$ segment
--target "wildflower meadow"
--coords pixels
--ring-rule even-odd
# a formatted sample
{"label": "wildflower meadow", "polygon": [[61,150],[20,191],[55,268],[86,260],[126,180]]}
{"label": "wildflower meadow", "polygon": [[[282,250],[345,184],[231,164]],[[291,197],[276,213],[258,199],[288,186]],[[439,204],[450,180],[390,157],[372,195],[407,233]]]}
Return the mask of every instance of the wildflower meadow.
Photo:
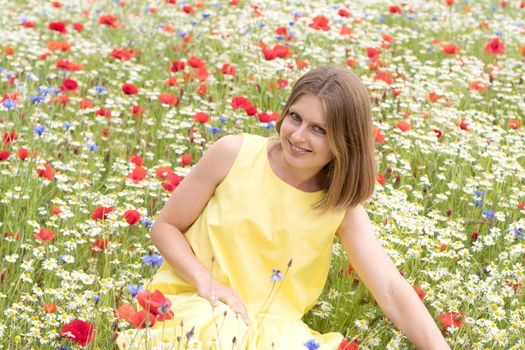
{"label": "wildflower meadow", "polygon": [[[0,349],[116,349],[115,340],[119,332],[148,327],[171,316],[161,295],[146,291],[147,281],[164,261],[150,240],[149,230],[163,204],[207,148],[221,136],[245,132],[267,136],[275,134],[274,124],[295,80],[310,69],[325,64],[338,64],[354,71],[368,87],[372,101],[378,172],[376,194],[365,206],[375,226],[377,236],[400,271],[413,286],[453,349],[525,349],[525,1],[513,0],[299,1],[195,0],[0,0]],[[303,319],[311,328],[323,333],[337,331],[347,336],[339,349],[413,349],[405,336],[394,328],[356,275],[339,242],[335,240],[329,277],[321,298]],[[221,349],[217,344],[204,344],[193,338],[189,324],[180,349]],[[276,285],[285,277],[276,270],[267,273]],[[304,339],[305,349],[317,349],[315,340]],[[171,349],[152,344],[151,349]]]}

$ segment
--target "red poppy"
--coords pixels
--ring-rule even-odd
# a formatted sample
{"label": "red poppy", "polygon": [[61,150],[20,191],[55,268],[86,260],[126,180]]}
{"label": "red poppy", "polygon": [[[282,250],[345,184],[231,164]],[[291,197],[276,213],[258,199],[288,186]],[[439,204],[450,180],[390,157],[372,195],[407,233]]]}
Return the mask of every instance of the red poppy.
{"label": "red poppy", "polygon": [[48,313],[55,313],[57,309],[57,308],[56,304],[52,303],[50,304],[45,304],[43,307],[43,312]]}
{"label": "red poppy", "polygon": [[185,65],[184,62],[175,60],[177,61],[173,61],[170,68],[170,71],[173,72],[183,71],[185,69]]}
{"label": "red poppy", "polygon": [[232,99],[231,105],[233,109],[237,109],[244,108],[249,104],[249,102],[247,98],[242,96],[237,96]]}
{"label": "red poppy", "polygon": [[110,27],[114,28],[116,27],[116,23],[118,20],[119,19],[114,16],[110,15],[103,15],[99,17],[99,24],[104,25],[110,26]]}
{"label": "red poppy", "polygon": [[39,175],[40,176],[50,180],[54,179],[56,173],[55,171],[50,164],[46,163],[43,165],[37,166],[36,170]]}
{"label": "red poppy", "polygon": [[20,23],[23,27],[28,28],[33,28],[35,27],[35,23],[31,21],[24,21]]}
{"label": "red poppy", "polygon": [[505,47],[502,41],[497,37],[495,37],[486,44],[485,49],[486,52],[492,55],[500,55],[505,53]]}
{"label": "red poppy", "polygon": [[124,94],[129,95],[133,95],[137,94],[139,90],[138,89],[134,84],[128,83],[126,83],[122,85],[122,90]]}
{"label": "red poppy", "polygon": [[200,59],[194,56],[192,56],[187,60],[188,64],[194,68],[203,68],[205,67],[205,63]]}
{"label": "red poppy", "polygon": [[373,127],[372,131],[374,136],[374,141],[379,143],[384,144],[385,136],[383,132],[378,128],[377,127]]}
{"label": "red poppy", "polygon": [[93,103],[90,101],[86,99],[82,99],[79,103],[79,108],[84,109],[91,108],[93,107]]}
{"label": "red poppy", "polygon": [[183,177],[179,176],[172,171],[171,171],[166,174],[168,181],[169,182],[162,183],[161,186],[165,189],[170,192],[173,192],[174,190],[180,183],[183,179]]}
{"label": "red poppy", "polygon": [[525,210],[525,202],[521,203],[520,203],[516,205],[517,208],[521,210]]}
{"label": "red poppy", "polygon": [[141,218],[141,216],[139,212],[135,210],[128,210],[124,213],[124,217],[128,224],[130,225],[134,225],[140,222]]}
{"label": "red poppy", "polygon": [[133,58],[135,53],[133,49],[127,49],[121,48],[123,49],[113,49],[110,55],[113,58],[121,60],[129,60]]}
{"label": "red poppy", "polygon": [[154,315],[160,321],[169,320],[173,318],[174,314],[170,309],[172,304],[170,300],[165,297],[158,289],[153,292],[147,291],[138,294],[137,299],[139,303],[143,308],[144,310],[148,311]]}
{"label": "red poppy", "polygon": [[0,161],[3,161],[8,159],[10,155],[10,152],[8,151],[0,151]]}
{"label": "red poppy", "polygon": [[103,109],[105,108],[101,108],[96,111],[95,110],[95,115],[104,116],[107,118],[110,118],[111,116],[111,111],[109,110]]}
{"label": "red poppy", "polygon": [[262,113],[258,113],[258,118],[260,122],[266,123],[272,121],[272,119],[271,115],[267,114],[268,113],[260,112]]}
{"label": "red poppy", "polygon": [[438,93],[434,91],[431,91],[428,95],[427,97],[430,102],[435,102],[439,100],[444,98],[445,96]]}
{"label": "red poppy", "polygon": [[151,327],[156,323],[156,317],[146,310],[141,310],[140,312],[136,312],[136,311],[132,304],[129,303],[125,303],[119,307],[115,317],[123,319],[127,322],[131,324],[136,328],[140,328]]}
{"label": "red poppy", "polygon": [[143,114],[144,110],[143,108],[137,105],[135,105],[131,107],[130,110],[129,110],[132,115],[136,117],[140,117]]}
{"label": "red poppy", "polygon": [[55,216],[60,214],[61,212],[62,214],[62,209],[60,207],[56,205],[52,205],[51,208],[51,215]]}
{"label": "red poppy", "polygon": [[317,30],[329,31],[330,29],[329,23],[329,19],[324,16],[317,16],[312,19],[312,23],[309,24],[309,27],[314,29]]}
{"label": "red poppy", "polygon": [[93,246],[90,246],[90,250],[93,252],[101,252],[105,250],[109,247],[111,242],[110,241],[109,239],[95,239],[94,244]]}
{"label": "red poppy", "polygon": [[48,24],[48,27],[50,30],[57,31],[63,34],[67,33],[67,30],[64,22],[58,21],[56,22],[52,22]]}
{"label": "red poppy", "polygon": [[193,117],[194,120],[202,124],[209,122],[210,118],[208,114],[204,112],[197,112]]}
{"label": "red poppy", "polygon": [[190,156],[192,155],[182,155],[180,164],[182,165],[180,166],[186,166],[191,164],[192,157]]}
{"label": "red poppy", "polygon": [[449,6],[453,6],[455,4],[455,0],[446,0],[446,4]]}
{"label": "red poppy", "polygon": [[74,93],[78,92],[78,84],[75,80],[71,79],[64,79],[62,83],[62,85],[60,89],[63,92],[69,92],[67,91],[76,92]]}
{"label": "red poppy", "polygon": [[169,105],[176,105],[178,102],[178,98],[176,95],[167,93],[161,93],[158,97],[159,101],[164,104]]}
{"label": "red poppy", "polygon": [[463,325],[464,319],[464,312],[459,312],[461,313],[444,313],[439,315],[439,319],[445,328],[451,328],[449,327],[459,328]]}
{"label": "red poppy", "polygon": [[126,178],[132,179],[134,183],[137,183],[145,179],[147,175],[147,171],[145,168],[136,166],[131,173],[126,176]]}
{"label": "red poppy", "polygon": [[393,84],[394,81],[391,73],[387,71],[383,71],[376,74],[374,78],[374,81],[378,81],[379,80],[383,81],[389,85]]}
{"label": "red poppy", "polygon": [[402,8],[399,6],[390,6],[388,9],[389,13],[394,14],[398,14],[402,13]]}
{"label": "red poppy", "polygon": [[508,121],[508,127],[512,129],[518,129],[521,125],[521,124],[520,120],[516,119],[512,119]]}
{"label": "red poppy", "polygon": [[474,80],[469,84],[469,88],[472,90],[481,91],[481,92],[487,90],[488,86],[489,85],[485,82],[480,80]]}
{"label": "red poppy", "polygon": [[376,48],[375,48],[370,47],[366,49],[367,53],[367,56],[370,58],[372,58],[380,54],[380,50]]}
{"label": "red poppy", "polygon": [[53,240],[55,236],[54,232],[50,230],[48,230],[44,228],[40,228],[39,233],[35,234],[33,234],[34,237],[38,242],[43,243]]}
{"label": "red poppy", "polygon": [[285,45],[280,45],[278,44],[273,47],[273,53],[277,56],[275,57],[285,58],[289,55],[290,51],[289,52],[289,47]]}
{"label": "red poppy", "polygon": [[376,180],[378,180],[376,181],[382,185],[384,185],[386,182],[386,178],[381,174],[377,174]]}
{"label": "red poppy", "polygon": [[74,29],[78,32],[80,32],[84,29],[84,25],[82,24],[83,23],[77,22],[73,24]]}
{"label": "red poppy", "polygon": [[411,129],[411,125],[407,122],[405,121],[398,121],[395,126],[403,132],[407,132]]}
{"label": "red poppy", "polygon": [[393,36],[387,33],[384,33],[383,35],[382,33],[382,37],[384,41],[389,42],[394,42],[395,40]]}
{"label": "red poppy", "polygon": [[412,285],[413,289],[415,290],[417,294],[421,301],[422,300],[423,300],[425,296],[425,293],[423,289],[417,285]]}
{"label": "red poppy", "polygon": [[17,155],[20,160],[25,160],[29,155],[29,150],[26,148],[22,147],[17,151]]}
{"label": "red poppy", "polygon": [[93,212],[91,218],[94,220],[106,220],[109,213],[113,212],[113,208],[111,207],[98,206]]}
{"label": "red poppy", "polygon": [[519,50],[522,56],[525,57],[525,45],[521,46]]}
{"label": "red poppy", "polygon": [[96,329],[91,323],[80,320],[75,320],[61,327],[61,332],[62,336],[82,346],[88,345],[95,337]]}
{"label": "red poppy", "polygon": [[458,45],[450,43],[449,43],[442,45],[442,51],[444,54],[455,55],[459,53],[461,49],[460,48]]}
{"label": "red poppy", "polygon": [[277,57],[273,49],[269,49],[265,47],[263,47],[262,50],[263,55],[266,60],[273,60]]}
{"label": "red poppy", "polygon": [[462,119],[459,125],[462,130],[466,130],[467,131],[469,130],[469,126],[466,120]]}
{"label": "red poppy", "polygon": [[183,5],[182,9],[185,13],[190,14],[195,13],[195,9],[189,5]]}
{"label": "red poppy", "polygon": [[339,9],[337,13],[338,13],[339,16],[344,17],[350,17],[351,13],[348,11],[344,9]]}
{"label": "red poppy", "polygon": [[156,177],[163,179],[166,179],[169,173],[173,173],[173,169],[169,166],[160,166],[156,169],[155,173]]}
{"label": "red poppy", "polygon": [[443,134],[442,131],[441,131],[438,129],[433,129],[434,132],[439,139]]}
{"label": "red poppy", "polygon": [[206,85],[199,85],[198,90],[198,95],[202,97],[204,95],[207,93],[207,89]]}
{"label": "red poppy", "polygon": [[227,63],[226,63],[222,66],[221,70],[222,74],[227,75],[235,76],[236,74],[235,68],[234,66]]}
{"label": "red poppy", "polygon": [[359,348],[357,339],[355,339],[350,342],[349,340],[345,339],[339,344],[338,349],[339,350],[358,350]]}
{"label": "red poppy", "polygon": [[17,133],[14,131],[9,131],[11,132],[6,132],[4,133],[2,142],[3,146],[6,146],[13,141],[15,141],[18,137]]}
{"label": "red poppy", "polygon": [[136,154],[135,153],[132,157],[128,157],[128,160],[132,163],[139,167],[143,165],[143,161],[142,157]]}

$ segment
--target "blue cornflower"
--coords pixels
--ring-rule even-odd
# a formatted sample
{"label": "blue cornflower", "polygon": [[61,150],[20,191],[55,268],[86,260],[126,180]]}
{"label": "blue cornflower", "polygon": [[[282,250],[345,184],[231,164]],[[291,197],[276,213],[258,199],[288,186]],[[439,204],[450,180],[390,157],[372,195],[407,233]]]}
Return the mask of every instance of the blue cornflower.
{"label": "blue cornflower", "polygon": [[69,130],[72,126],[72,124],[68,122],[64,122],[62,125],[62,126],[65,130]]}
{"label": "blue cornflower", "polygon": [[226,122],[228,119],[225,117],[220,117],[218,120],[222,123]]}
{"label": "blue cornflower", "polygon": [[38,126],[35,126],[34,130],[34,134],[41,135],[45,132],[45,126],[41,125],[36,125]]}
{"label": "blue cornflower", "polygon": [[485,191],[481,191],[476,189],[474,191],[474,195],[476,195],[478,197],[484,197],[486,192]]}
{"label": "blue cornflower", "polygon": [[496,11],[498,8],[498,6],[494,5],[489,8],[493,11]]}
{"label": "blue cornflower", "polygon": [[38,103],[44,100],[45,98],[44,96],[36,95],[35,95],[31,97],[31,102],[34,103]]}
{"label": "blue cornflower", "polygon": [[97,93],[101,94],[107,92],[107,88],[103,86],[96,86],[95,89]]}
{"label": "blue cornflower", "polygon": [[304,343],[304,346],[309,350],[315,350],[319,348],[320,348],[320,344],[315,341],[315,339],[311,339]]}
{"label": "blue cornflower", "polygon": [[88,150],[92,151],[96,151],[100,148],[94,143],[88,143],[87,146]]}
{"label": "blue cornflower", "polygon": [[217,127],[213,127],[213,126],[209,128],[208,131],[209,132],[212,134],[215,134],[220,132],[221,130],[221,129]]}
{"label": "blue cornflower", "polygon": [[251,32],[252,30],[249,28],[248,28],[244,30],[243,34],[247,34]]}
{"label": "blue cornflower", "polygon": [[495,212],[491,210],[483,210],[482,215],[490,219],[494,218],[495,216]]}
{"label": "blue cornflower", "polygon": [[16,101],[8,99],[4,100],[3,103],[4,107],[8,109],[12,109],[12,108],[16,107]]}
{"label": "blue cornflower", "polygon": [[212,15],[209,13],[205,13],[201,15],[203,19],[208,18]]}
{"label": "blue cornflower", "polygon": [[280,269],[272,269],[272,273],[271,278],[270,276],[272,282],[279,282],[283,280],[283,275],[282,277]]}
{"label": "blue cornflower", "polygon": [[187,36],[187,33],[183,31],[183,32],[178,33],[178,36],[183,38]]}
{"label": "blue cornflower", "polygon": [[141,224],[142,224],[148,227],[151,227],[153,223],[150,219],[146,218],[144,218],[141,220]]}
{"label": "blue cornflower", "polygon": [[59,350],[73,350],[71,348],[63,346],[59,346],[58,349]]}
{"label": "blue cornflower", "polygon": [[299,17],[303,16],[302,15],[302,13],[298,12],[292,12],[292,16],[296,18]]}
{"label": "blue cornflower", "polygon": [[267,24],[261,23],[257,26],[260,28],[264,28],[266,25]]}
{"label": "blue cornflower", "polygon": [[481,207],[483,204],[481,200],[477,199],[476,198],[473,202],[476,207]]}
{"label": "blue cornflower", "polygon": [[521,229],[515,228],[514,229],[514,233],[518,235],[519,237],[524,238],[525,238],[525,233],[520,230]]}
{"label": "blue cornflower", "polygon": [[54,89],[46,87],[39,87],[39,90],[40,94],[45,95],[52,94],[54,93]]}
{"label": "blue cornflower", "polygon": [[59,256],[59,258],[62,262],[66,263],[67,261],[68,254],[63,254]]}
{"label": "blue cornflower", "polygon": [[271,123],[266,123],[268,124],[264,127],[267,129],[272,129],[274,128],[274,124],[270,122]]}
{"label": "blue cornflower", "polygon": [[276,38],[279,42],[280,41],[284,40],[284,37],[281,35],[277,35]]}
{"label": "blue cornflower", "polygon": [[144,292],[142,285],[132,284],[128,284],[126,287],[129,293],[134,297],[136,297],[139,293]]}
{"label": "blue cornflower", "polygon": [[96,295],[93,297],[93,300],[96,306],[98,304],[101,298],[100,296]]}
{"label": "blue cornflower", "polygon": [[152,255],[147,255],[143,258],[143,262],[148,265],[153,267],[154,266],[161,266],[163,262],[163,258],[161,256],[154,254]]}

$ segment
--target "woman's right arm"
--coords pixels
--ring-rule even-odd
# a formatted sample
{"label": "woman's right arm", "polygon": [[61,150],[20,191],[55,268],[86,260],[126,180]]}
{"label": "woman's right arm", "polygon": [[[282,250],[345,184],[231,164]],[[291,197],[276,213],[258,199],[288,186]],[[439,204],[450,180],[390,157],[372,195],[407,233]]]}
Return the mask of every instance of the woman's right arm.
{"label": "woman's right arm", "polygon": [[213,144],[174,191],[160,212],[151,229],[151,237],[153,242],[172,269],[183,278],[197,288],[199,295],[207,299],[215,306],[218,300],[226,303],[237,313],[241,314],[247,324],[249,323],[248,314],[242,300],[235,290],[221,284],[212,277],[210,271],[197,259],[183,234],[201,214],[216,188],[224,179],[231,168],[243,142],[242,137],[233,135],[221,138]]}

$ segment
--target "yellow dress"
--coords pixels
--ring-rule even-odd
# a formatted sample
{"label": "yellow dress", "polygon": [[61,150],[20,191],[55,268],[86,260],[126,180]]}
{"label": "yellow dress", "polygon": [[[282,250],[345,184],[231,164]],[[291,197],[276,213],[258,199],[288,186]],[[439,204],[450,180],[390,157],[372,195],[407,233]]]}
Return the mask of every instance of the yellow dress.
{"label": "yellow dress", "polygon": [[[193,329],[192,341],[188,348],[256,350],[306,350],[305,343],[313,338],[320,345],[320,349],[336,350],[343,337],[340,333],[318,334],[302,322],[301,317],[315,304],[323,289],[328,273],[334,235],[344,216],[344,211],[332,211],[322,214],[310,207],[321,197],[322,192],[304,192],[284,182],[271,169],[267,156],[268,138],[243,133],[243,141],[240,151],[224,181],[219,185],[203,211],[185,235],[196,256],[211,272],[218,281],[238,291],[248,310],[252,323],[249,327],[224,303],[213,309],[210,302],[198,296],[195,287],[183,280],[165,263],[152,278],[146,289],[153,291],[157,289],[172,301],[173,320],[156,323],[153,328],[145,330],[129,330],[121,332],[117,340],[120,349],[179,349],[178,337],[182,345],[187,341],[186,333]],[[271,279],[274,269],[280,270],[283,280]]]}

